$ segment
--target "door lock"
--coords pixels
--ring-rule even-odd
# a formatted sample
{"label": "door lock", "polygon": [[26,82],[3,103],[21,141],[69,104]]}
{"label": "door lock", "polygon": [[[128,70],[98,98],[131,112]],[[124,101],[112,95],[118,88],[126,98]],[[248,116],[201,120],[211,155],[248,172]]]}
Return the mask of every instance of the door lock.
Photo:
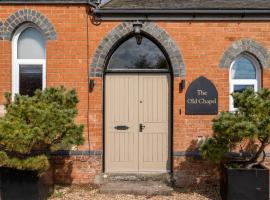
{"label": "door lock", "polygon": [[142,132],[144,130],[145,126],[146,125],[140,124],[139,127],[139,131]]}

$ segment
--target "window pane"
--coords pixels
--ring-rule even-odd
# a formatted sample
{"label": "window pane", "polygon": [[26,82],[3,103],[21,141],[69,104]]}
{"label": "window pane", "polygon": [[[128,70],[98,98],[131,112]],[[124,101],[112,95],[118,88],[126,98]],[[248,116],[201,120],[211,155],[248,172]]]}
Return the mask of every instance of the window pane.
{"label": "window pane", "polygon": [[244,91],[245,89],[250,88],[254,89],[254,85],[234,85],[234,90],[232,91],[236,92],[240,92],[240,93]]}
{"label": "window pane", "polygon": [[150,40],[144,37],[143,36],[141,44],[137,44],[137,41],[135,37],[132,37],[119,46],[113,54],[110,60],[108,65],[108,69],[140,69],[138,70],[145,69],[168,69],[168,64],[166,59],[164,55],[157,45]]}
{"label": "window pane", "polygon": [[24,30],[19,37],[18,42],[18,59],[45,59],[45,41],[41,33],[37,30],[33,28],[28,28]]}
{"label": "window pane", "polygon": [[42,89],[42,66],[40,65],[20,65],[19,72],[20,73],[19,80],[19,85],[20,89],[19,90],[21,95],[26,95],[33,96],[35,91],[38,89]]}
{"label": "window pane", "polygon": [[244,57],[239,57],[235,62],[232,68],[232,78],[235,79],[256,79],[256,69],[252,62],[248,59]]}

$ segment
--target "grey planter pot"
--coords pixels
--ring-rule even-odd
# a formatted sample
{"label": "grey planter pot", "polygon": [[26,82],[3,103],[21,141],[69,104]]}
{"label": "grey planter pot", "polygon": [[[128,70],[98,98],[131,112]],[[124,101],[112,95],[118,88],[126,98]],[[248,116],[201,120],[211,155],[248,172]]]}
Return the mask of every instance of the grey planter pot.
{"label": "grey planter pot", "polygon": [[221,165],[220,188],[220,193],[223,200],[269,200],[269,170],[263,166],[259,165],[252,169],[235,169],[229,168],[223,165]]}

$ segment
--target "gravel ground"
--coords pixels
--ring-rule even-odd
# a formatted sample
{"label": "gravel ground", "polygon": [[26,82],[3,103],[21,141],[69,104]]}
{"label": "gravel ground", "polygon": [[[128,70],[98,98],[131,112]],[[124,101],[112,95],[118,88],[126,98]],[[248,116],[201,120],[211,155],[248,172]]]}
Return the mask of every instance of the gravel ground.
{"label": "gravel ground", "polygon": [[144,200],[148,199],[155,200],[220,200],[217,192],[217,188],[212,186],[208,186],[192,188],[184,189],[175,189],[172,196],[145,196],[123,195],[104,195],[99,193],[97,186],[81,185],[72,185],[74,186],[68,187],[56,186],[55,193],[51,196],[50,200],[107,200]]}

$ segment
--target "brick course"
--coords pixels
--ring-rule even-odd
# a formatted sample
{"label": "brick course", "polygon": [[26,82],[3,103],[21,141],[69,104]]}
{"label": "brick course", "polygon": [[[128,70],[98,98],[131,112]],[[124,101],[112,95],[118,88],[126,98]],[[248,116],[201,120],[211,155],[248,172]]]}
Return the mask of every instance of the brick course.
{"label": "brick course", "polygon": [[[0,104],[4,103],[4,93],[11,90],[11,72],[12,68],[10,35],[3,37],[3,25],[10,16],[23,10],[32,10],[47,18],[50,25],[48,25],[50,31],[45,31],[48,40],[47,45],[47,86],[63,85],[69,88],[76,88],[80,101],[77,122],[85,124],[85,145],[78,147],[78,150],[86,150],[103,151],[103,135],[102,124],[103,110],[102,106],[103,98],[103,86],[102,71],[106,55],[101,55],[102,59],[97,58],[100,50],[109,49],[113,44],[107,46],[105,41],[113,30],[119,29],[124,24],[131,29],[132,23],[112,22],[103,22],[99,25],[92,24],[87,7],[82,5],[71,5],[67,6],[61,5],[0,5]],[[167,51],[176,52],[172,58],[173,68],[179,71],[174,78],[173,133],[173,146],[174,152],[192,151],[198,136],[208,136],[212,134],[211,127],[213,116],[185,116],[185,92],[191,82],[200,76],[205,76],[216,85],[219,95],[219,111],[227,110],[229,106],[229,72],[228,67],[232,57],[224,58],[235,44],[245,44],[238,47],[240,51],[234,51],[233,57],[245,50],[257,56],[263,66],[262,87],[270,87],[269,53],[270,49],[270,27],[268,22],[204,21],[200,22],[168,21],[169,22],[146,23],[144,30],[157,35],[162,34],[161,38],[156,38],[163,44],[169,39]],[[102,156],[73,155],[75,156],[56,157],[55,162],[56,176],[57,182],[68,182],[79,183],[92,182],[94,175],[102,171]],[[192,162],[188,165],[184,158],[179,156],[174,159],[174,166],[177,171],[181,171],[181,165],[185,165],[185,170],[180,173],[189,175],[188,169],[201,165],[201,161]],[[95,79],[95,86],[93,92],[88,92],[88,79]],[[182,79],[186,79],[186,88],[183,92],[179,92],[179,84]],[[146,28],[151,27],[158,32],[151,31]],[[250,44],[243,43],[248,37]],[[72,165],[71,170],[67,167]],[[254,48],[259,50],[254,52]]]}

